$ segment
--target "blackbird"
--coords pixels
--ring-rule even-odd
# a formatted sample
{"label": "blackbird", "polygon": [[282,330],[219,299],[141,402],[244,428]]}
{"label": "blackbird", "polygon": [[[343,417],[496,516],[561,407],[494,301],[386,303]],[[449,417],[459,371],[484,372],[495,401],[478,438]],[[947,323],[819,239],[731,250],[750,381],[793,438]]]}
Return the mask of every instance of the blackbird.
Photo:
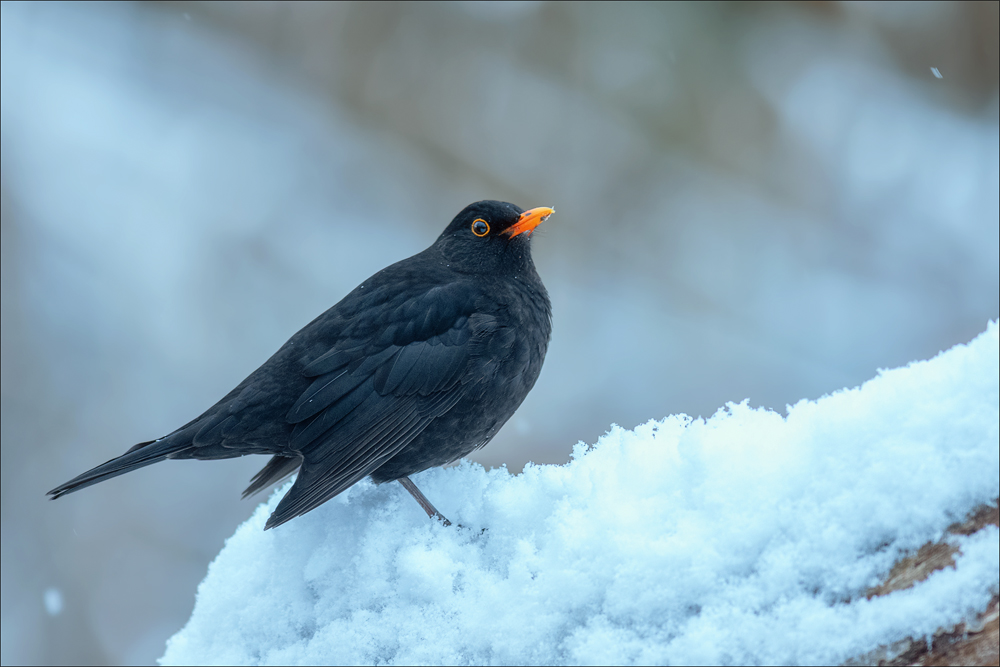
{"label": "blackbird", "polygon": [[368,475],[378,484],[398,479],[430,516],[448,523],[408,478],[412,474],[455,461],[489,442],[522,402],[539,376],[551,332],[550,300],[533,264],[529,246],[532,230],[555,211],[547,206],[528,210],[500,201],[479,201],[462,210],[428,249],[379,271],[290,338],[271,358],[200,416],[164,437],[135,445],[124,454],[86,472],[48,492],[52,499],[165,459],[221,459],[261,453],[272,457],[242,494],[245,498],[298,471],[297,479],[267,521],[265,529],[276,527],[321,505]]}

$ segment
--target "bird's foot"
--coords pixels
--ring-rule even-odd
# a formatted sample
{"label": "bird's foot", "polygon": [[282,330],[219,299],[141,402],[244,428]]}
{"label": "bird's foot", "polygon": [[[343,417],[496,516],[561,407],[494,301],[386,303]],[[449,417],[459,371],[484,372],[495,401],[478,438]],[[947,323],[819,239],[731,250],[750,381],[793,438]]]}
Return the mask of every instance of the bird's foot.
{"label": "bird's foot", "polygon": [[401,484],[414,498],[430,518],[440,520],[444,526],[448,526],[452,525],[450,521],[433,506],[433,505],[407,476],[397,479]]}

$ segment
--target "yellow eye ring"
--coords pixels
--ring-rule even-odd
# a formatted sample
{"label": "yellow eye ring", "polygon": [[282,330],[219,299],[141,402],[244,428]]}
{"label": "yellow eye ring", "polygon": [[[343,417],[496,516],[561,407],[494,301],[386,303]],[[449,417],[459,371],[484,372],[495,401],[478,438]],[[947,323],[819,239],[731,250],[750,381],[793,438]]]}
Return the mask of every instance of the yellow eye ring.
{"label": "yellow eye ring", "polygon": [[481,219],[476,219],[472,224],[471,229],[473,234],[478,237],[482,237],[488,234],[490,229],[489,225],[485,220]]}

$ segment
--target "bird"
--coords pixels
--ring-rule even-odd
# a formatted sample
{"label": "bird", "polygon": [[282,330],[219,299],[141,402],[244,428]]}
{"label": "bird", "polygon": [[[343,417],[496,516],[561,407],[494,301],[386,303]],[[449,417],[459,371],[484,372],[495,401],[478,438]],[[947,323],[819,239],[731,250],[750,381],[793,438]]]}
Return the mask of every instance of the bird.
{"label": "bird", "polygon": [[537,380],[547,351],[551,330],[551,303],[532,260],[530,241],[533,230],[555,212],[550,206],[524,210],[511,203],[487,200],[467,205],[427,249],[378,271],[291,337],[275,354],[203,414],[161,438],[137,444],[123,454],[83,473],[46,493],[54,499],[165,459],[215,460],[257,454],[272,456],[243,492],[244,499],[297,472],[296,479],[265,523],[266,531],[312,510],[369,476],[377,485],[398,480],[432,519],[451,525],[409,478],[413,474],[458,460],[488,443],[519,407]]}

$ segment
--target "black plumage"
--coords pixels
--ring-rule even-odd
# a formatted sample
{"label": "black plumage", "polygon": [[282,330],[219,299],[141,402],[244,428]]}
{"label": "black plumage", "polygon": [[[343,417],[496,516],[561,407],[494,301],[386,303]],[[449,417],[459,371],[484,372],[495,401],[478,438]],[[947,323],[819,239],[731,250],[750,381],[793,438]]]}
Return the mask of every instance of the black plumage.
{"label": "black plumage", "polygon": [[530,251],[530,231],[554,211],[546,207],[525,211],[507,202],[481,201],[464,208],[428,249],[379,271],[289,339],[270,359],[202,415],[160,439],[144,443],[48,492],[54,498],[165,459],[217,459],[264,453],[272,457],[244,492],[244,498],[299,470],[298,477],[265,525],[272,528],[313,509],[368,475],[378,484],[399,479],[431,516],[440,516],[407,476],[457,460],[489,442],[524,399],[538,377],[549,341],[551,311],[548,297],[534,266]]}

